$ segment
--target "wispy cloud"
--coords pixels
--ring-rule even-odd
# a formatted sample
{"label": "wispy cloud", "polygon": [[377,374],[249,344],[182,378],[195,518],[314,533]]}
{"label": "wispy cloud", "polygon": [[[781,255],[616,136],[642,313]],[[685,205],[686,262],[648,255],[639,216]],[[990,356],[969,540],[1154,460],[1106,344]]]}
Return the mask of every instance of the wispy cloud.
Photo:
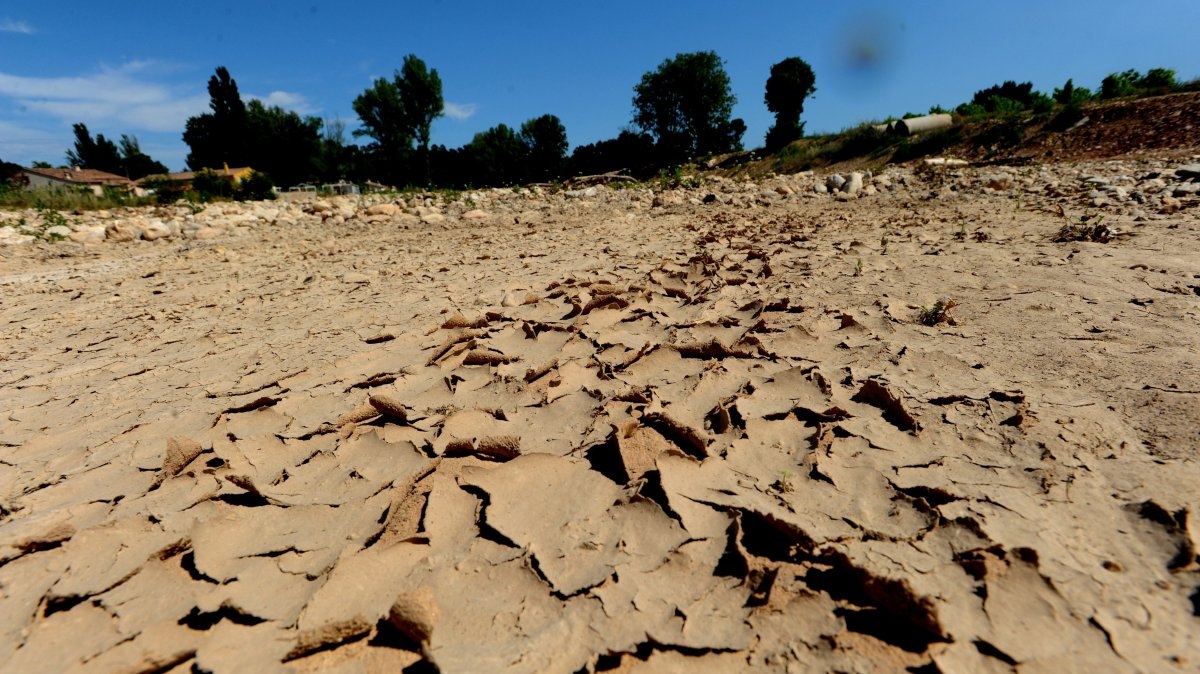
{"label": "wispy cloud", "polygon": [[34,160],[47,161],[57,165],[62,161],[65,150],[64,139],[59,135],[44,130],[10,122],[0,119],[0,159],[21,163],[28,163]]}
{"label": "wispy cloud", "polygon": [[444,103],[444,114],[449,118],[460,121],[466,120],[474,116],[477,110],[477,104],[473,103],[462,104],[450,102]]}
{"label": "wispy cloud", "polygon": [[260,100],[264,105],[271,106],[278,106],[287,110],[294,111],[302,115],[312,114],[318,111],[303,95],[291,92],[279,91],[273,91],[265,96],[251,95],[247,98]]}
{"label": "wispy cloud", "polygon": [[9,18],[0,19],[0,32],[4,32],[26,34],[32,34],[35,32],[32,26],[26,22]]}
{"label": "wispy cloud", "polygon": [[171,87],[149,80],[147,76],[153,68],[152,62],[131,62],[116,68],[102,68],[97,72],[80,76],[43,78],[14,75],[0,71],[0,98],[12,99],[20,109],[55,117],[63,121],[115,126],[130,130],[177,131],[182,129],[188,117],[206,111],[208,100],[207,94],[189,92],[184,94]]}

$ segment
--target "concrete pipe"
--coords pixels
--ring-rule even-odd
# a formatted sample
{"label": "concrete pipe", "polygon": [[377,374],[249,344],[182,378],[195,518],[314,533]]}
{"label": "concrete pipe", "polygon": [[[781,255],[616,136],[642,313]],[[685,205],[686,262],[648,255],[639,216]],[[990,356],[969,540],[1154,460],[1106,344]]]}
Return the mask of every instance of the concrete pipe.
{"label": "concrete pipe", "polygon": [[953,123],[951,114],[936,114],[896,121],[895,132],[905,135],[909,135],[920,132],[950,127]]}

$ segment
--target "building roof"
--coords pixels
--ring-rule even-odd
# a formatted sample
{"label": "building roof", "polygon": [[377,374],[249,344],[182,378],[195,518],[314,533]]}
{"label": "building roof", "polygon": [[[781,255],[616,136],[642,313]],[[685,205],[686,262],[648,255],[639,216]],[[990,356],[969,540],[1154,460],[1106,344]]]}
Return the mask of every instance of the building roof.
{"label": "building roof", "polygon": [[[152,175],[139,179],[139,183],[156,180],[181,181],[192,181],[199,171],[186,171],[186,172]],[[240,177],[244,174],[253,170],[251,167],[241,167],[237,168],[201,169],[211,171],[219,176],[235,179]]]}
{"label": "building roof", "polygon": [[132,185],[134,182],[123,176],[93,169],[67,168],[26,168],[25,172],[64,182],[82,185],[116,185],[125,186]]}

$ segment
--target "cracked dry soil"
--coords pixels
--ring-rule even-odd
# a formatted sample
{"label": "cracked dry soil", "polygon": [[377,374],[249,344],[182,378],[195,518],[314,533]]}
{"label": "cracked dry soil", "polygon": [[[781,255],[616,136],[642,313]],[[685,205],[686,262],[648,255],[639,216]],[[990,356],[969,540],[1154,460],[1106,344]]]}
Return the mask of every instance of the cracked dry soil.
{"label": "cracked dry soil", "polygon": [[[602,189],[594,201],[494,202],[491,222],[402,227],[387,223],[262,227],[241,238],[205,242],[11,248],[3,254],[0,374],[0,660],[10,672],[440,671],[445,672],[932,672],[1193,671],[1200,666],[1197,467],[1200,390],[1200,237],[1195,209],[1141,221],[1106,221],[1129,234],[1105,243],[1054,243],[1064,220],[1046,203],[981,192],[934,198],[916,188],[854,202],[791,198],[752,208],[686,202],[657,209]],[[954,299],[954,324],[922,325],[916,316],[943,296]]]}

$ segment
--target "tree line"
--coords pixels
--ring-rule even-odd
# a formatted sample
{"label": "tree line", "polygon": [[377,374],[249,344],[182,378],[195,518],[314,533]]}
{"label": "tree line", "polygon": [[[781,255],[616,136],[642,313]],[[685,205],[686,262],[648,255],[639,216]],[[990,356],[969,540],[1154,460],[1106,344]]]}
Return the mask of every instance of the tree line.
{"label": "tree line", "polygon": [[[416,55],[407,55],[392,77],[378,78],[351,103],[360,125],[352,134],[363,142],[350,142],[342,120],[327,121],[241,97],[236,81],[224,65],[208,80],[209,111],[187,119],[182,137],[189,150],[186,161],[190,170],[251,167],[282,187],[308,182],[375,181],[390,185],[462,188],[548,182],[573,176],[618,171],[644,176],[695,157],[741,150],[746,125],[731,115],[736,101],[722,59],[713,51],[677,54],[643,76],[634,88],[632,124],[614,138],[576,147],[570,155],[566,128],[556,115],[546,113],[515,126],[500,124],[476,134],[470,142],[457,148],[431,144],[431,125],[445,113],[441,77]],[[803,101],[815,91],[813,70],[802,59],[792,57],[772,67],[763,102],[777,117],[766,139],[768,149],[780,147],[803,136]],[[100,134],[93,139],[85,125],[75,124],[76,146],[66,154],[69,164],[112,172],[135,179],[167,171],[139,150],[136,137],[122,136],[120,147]]]}
{"label": "tree line", "polygon": [[[470,142],[457,148],[431,144],[431,126],[445,111],[439,72],[411,53],[391,77],[378,78],[351,103],[360,125],[352,134],[363,142],[350,142],[342,120],[326,121],[253,100],[245,103],[231,74],[222,65],[208,81],[209,111],[187,119],[183,136],[189,169],[250,166],[281,188],[305,182],[374,181],[394,186],[464,188],[548,182],[574,176],[620,171],[642,178],[692,159],[742,150],[746,125],[731,114],[736,101],[723,61],[714,51],[679,53],[643,75],[633,89],[631,123],[614,138],[577,146],[569,156],[567,131],[559,117],[547,113],[514,126],[501,124],[476,134]],[[1059,124],[1071,125],[1081,116],[1080,106],[1089,101],[1179,91],[1174,70],[1155,68],[1143,74],[1133,70],[1107,75],[1096,93],[1068,81],[1050,96],[1033,90],[1032,84],[1009,81],[976,92],[971,100],[953,109],[960,117],[1000,115],[1027,110],[1046,112],[1060,105]],[[804,136],[803,105],[816,90],[813,69],[804,60],[793,56],[771,66],[762,101],[775,118],[763,141],[769,154]],[[75,148],[66,154],[69,164],[140,178],[166,169],[140,151],[136,137],[122,135],[119,145],[101,135],[92,138],[84,124],[75,124]],[[951,112],[935,105],[930,112]]]}

